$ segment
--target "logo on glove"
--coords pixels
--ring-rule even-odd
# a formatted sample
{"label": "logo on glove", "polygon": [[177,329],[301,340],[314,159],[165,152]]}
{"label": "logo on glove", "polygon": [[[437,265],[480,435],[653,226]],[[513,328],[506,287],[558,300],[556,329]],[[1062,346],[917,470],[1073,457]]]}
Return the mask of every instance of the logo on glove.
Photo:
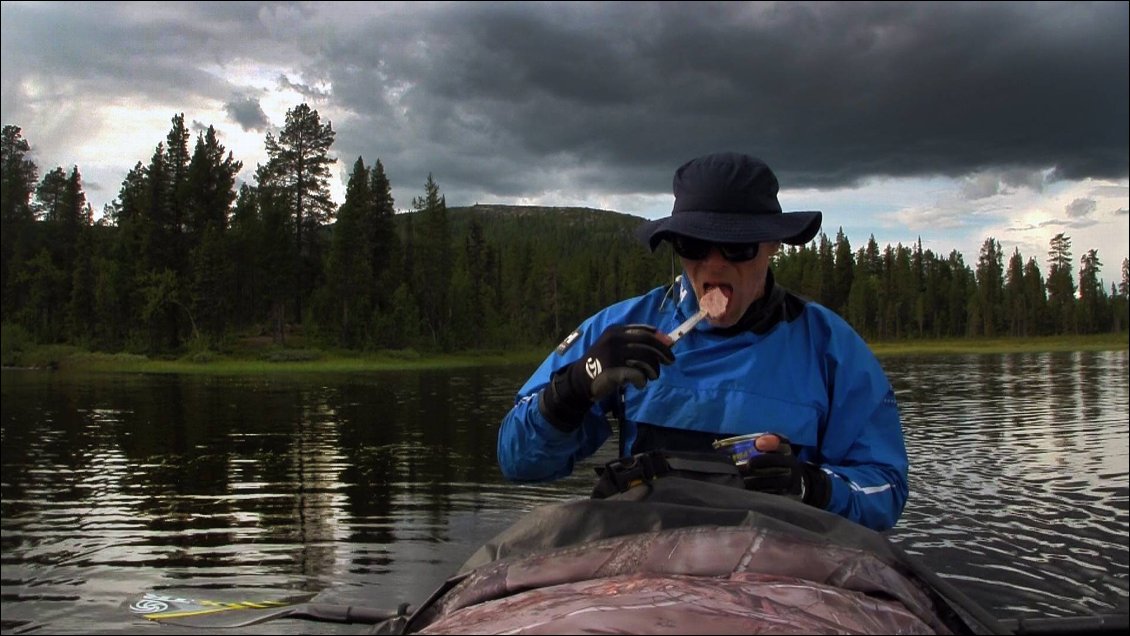
{"label": "logo on glove", "polygon": [[590,379],[595,379],[602,371],[602,366],[598,358],[590,357],[585,362],[585,370]]}

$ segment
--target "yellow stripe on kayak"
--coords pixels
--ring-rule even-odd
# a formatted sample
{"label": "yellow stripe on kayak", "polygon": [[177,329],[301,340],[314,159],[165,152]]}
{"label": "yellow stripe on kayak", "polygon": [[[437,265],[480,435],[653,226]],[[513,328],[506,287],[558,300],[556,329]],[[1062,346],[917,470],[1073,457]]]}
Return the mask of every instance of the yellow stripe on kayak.
{"label": "yellow stripe on kayak", "polygon": [[255,602],[251,601],[235,602],[219,602],[218,601],[198,601],[199,605],[207,607],[208,609],[190,610],[144,614],[143,617],[149,620],[157,620],[204,615],[233,610],[248,609],[264,609],[288,605],[288,603],[280,601],[267,601]]}

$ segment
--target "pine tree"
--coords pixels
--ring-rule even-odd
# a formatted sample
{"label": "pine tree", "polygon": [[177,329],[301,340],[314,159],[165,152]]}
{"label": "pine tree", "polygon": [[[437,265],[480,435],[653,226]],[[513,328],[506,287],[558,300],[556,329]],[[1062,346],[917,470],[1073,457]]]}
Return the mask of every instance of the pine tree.
{"label": "pine tree", "polygon": [[337,161],[328,154],[336,136],[329,122],[322,124],[318,113],[304,103],[286,112],[286,123],[277,140],[269,132],[266,137],[267,164],[258,173],[259,186],[271,188],[271,205],[281,205],[291,216],[289,223],[293,231],[293,246],[299,260],[294,271],[297,278],[292,286],[296,320],[303,320],[302,299],[315,288],[321,273],[321,253],[320,230],[332,220],[335,209],[329,189],[330,166]]}
{"label": "pine tree", "polygon": [[1062,232],[1051,239],[1049,253],[1049,271],[1046,283],[1049,309],[1058,333],[1077,332],[1075,320],[1075,285],[1072,273],[1071,239]]}
{"label": "pine tree", "polygon": [[21,223],[29,223],[35,219],[30,199],[34,193],[38,169],[36,165],[28,156],[31,150],[30,144],[22,136],[22,131],[20,127],[8,125],[3,127],[0,137],[0,200],[0,222],[4,223],[5,236],[8,228],[12,228]]}
{"label": "pine tree", "polygon": [[37,204],[37,216],[47,222],[60,222],[66,216],[64,198],[65,200],[68,179],[65,170],[61,167],[57,167],[44,175],[37,187],[35,192]]}
{"label": "pine tree", "polygon": [[31,151],[30,144],[22,136],[20,127],[8,125],[3,127],[0,137],[0,291],[0,315],[5,321],[12,316],[15,309],[25,302],[26,290],[16,284],[14,273],[33,252],[31,243],[35,220],[32,198],[35,191],[38,169],[36,165],[28,156]]}

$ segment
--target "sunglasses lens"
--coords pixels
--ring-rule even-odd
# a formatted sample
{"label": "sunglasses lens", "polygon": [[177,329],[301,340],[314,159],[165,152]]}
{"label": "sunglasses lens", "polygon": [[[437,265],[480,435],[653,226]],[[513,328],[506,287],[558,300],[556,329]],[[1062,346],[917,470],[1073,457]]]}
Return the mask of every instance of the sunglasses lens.
{"label": "sunglasses lens", "polygon": [[693,260],[699,260],[703,259],[708,255],[710,248],[710,244],[704,241],[682,236],[675,236],[672,242],[674,251],[681,257]]}
{"label": "sunglasses lens", "polygon": [[733,262],[742,262],[752,260],[757,256],[759,249],[759,243],[753,243],[749,244],[720,244],[719,248],[724,258]]}
{"label": "sunglasses lens", "polygon": [[720,243],[716,244],[688,237],[676,235],[672,239],[672,245],[675,252],[681,257],[692,260],[701,260],[707,257],[712,247],[717,247],[724,258],[732,262],[742,262],[752,260],[757,256],[759,249],[759,243],[738,244]]}

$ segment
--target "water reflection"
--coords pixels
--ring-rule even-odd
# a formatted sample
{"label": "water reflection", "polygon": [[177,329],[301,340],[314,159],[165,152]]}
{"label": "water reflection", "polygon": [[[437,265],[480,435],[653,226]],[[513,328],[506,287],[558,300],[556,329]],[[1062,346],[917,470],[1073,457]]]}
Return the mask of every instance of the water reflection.
{"label": "water reflection", "polygon": [[1126,606],[1128,557],[1125,537],[1128,525],[1127,377],[1126,352],[1047,354],[885,361],[900,396],[912,464],[910,504],[894,536],[949,578],[962,581],[966,588],[1000,615],[1034,614],[1072,615]]}
{"label": "water reflection", "polygon": [[[277,597],[280,591],[322,592],[325,601],[388,607],[422,600],[479,545],[533,506],[588,493],[593,467],[612,458],[614,442],[561,483],[517,486],[501,481],[494,459],[497,426],[530,368],[493,369],[259,379],[114,376],[89,377],[5,371],[2,376],[3,539],[3,627],[6,631],[137,631],[150,628],[125,616],[120,603],[147,590],[237,590]],[[1127,353],[1095,353],[895,358],[883,360],[901,402],[912,465],[910,503],[892,538],[1000,615],[1037,614],[1068,615],[1126,607],[1128,551]],[[292,628],[273,622],[264,634]]]}

